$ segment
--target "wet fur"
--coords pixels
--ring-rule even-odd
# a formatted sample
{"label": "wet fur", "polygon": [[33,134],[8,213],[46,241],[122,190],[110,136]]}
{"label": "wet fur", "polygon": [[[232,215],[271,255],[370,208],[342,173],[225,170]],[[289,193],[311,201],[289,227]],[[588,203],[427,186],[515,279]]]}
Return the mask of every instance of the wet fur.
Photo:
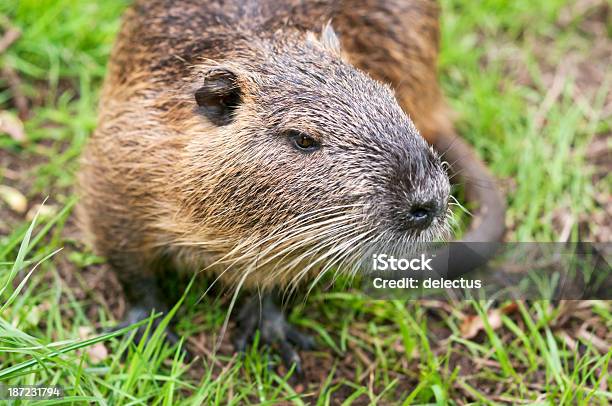
{"label": "wet fur", "polygon": [[[180,268],[196,271],[211,268],[230,284],[272,286],[310,277],[333,266],[345,265],[373,246],[439,238],[447,232],[446,216],[439,216],[428,230],[419,233],[396,229],[398,217],[408,202],[428,197],[443,198],[449,194],[448,178],[438,158],[418,132],[434,143],[438,134],[452,132],[451,121],[436,81],[438,6],[423,0],[291,1],[165,1],[139,1],[127,12],[111,59],[100,106],[99,125],[84,154],[80,179],[81,202],[78,216],[97,252],[106,257],[124,281],[152,274],[168,259]],[[233,122],[225,126],[214,125],[199,113],[192,97],[208,71],[219,68],[235,71],[244,98]],[[298,154],[280,139],[284,129],[302,129],[319,138],[324,147],[312,156]],[[327,255],[323,262],[312,264],[314,259]]]}

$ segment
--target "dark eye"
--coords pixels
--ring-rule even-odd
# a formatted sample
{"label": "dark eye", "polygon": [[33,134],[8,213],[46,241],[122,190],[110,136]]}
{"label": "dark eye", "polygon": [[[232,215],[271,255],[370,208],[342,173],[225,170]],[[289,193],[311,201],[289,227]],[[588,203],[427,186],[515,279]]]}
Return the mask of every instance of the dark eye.
{"label": "dark eye", "polygon": [[311,152],[319,148],[320,148],[320,144],[316,140],[310,136],[304,133],[297,131],[292,130],[287,133],[290,140],[296,149],[305,152]]}

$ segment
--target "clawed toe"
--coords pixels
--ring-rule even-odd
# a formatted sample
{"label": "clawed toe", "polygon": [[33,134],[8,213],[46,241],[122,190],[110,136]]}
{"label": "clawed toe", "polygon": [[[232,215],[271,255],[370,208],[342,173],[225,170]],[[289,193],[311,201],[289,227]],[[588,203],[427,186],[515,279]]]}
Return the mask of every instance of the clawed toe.
{"label": "clawed toe", "polygon": [[257,296],[248,300],[241,309],[237,318],[237,328],[233,335],[233,341],[236,351],[243,352],[259,330],[261,343],[273,347],[277,351],[286,367],[290,368],[295,364],[295,371],[298,376],[303,376],[301,361],[296,349],[311,350],[315,348],[315,342],[312,337],[301,332],[287,321],[283,313],[275,304],[270,296],[266,296],[260,300]]}

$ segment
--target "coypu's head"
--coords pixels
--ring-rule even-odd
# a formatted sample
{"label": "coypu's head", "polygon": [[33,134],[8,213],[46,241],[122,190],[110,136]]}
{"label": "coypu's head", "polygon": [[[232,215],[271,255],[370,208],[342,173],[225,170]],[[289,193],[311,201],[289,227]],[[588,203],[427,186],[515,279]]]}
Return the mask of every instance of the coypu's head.
{"label": "coypu's head", "polygon": [[192,113],[198,117],[190,128],[192,138],[189,144],[183,183],[184,203],[194,223],[232,248],[223,257],[225,262],[251,266],[253,271],[268,268],[267,278],[277,282],[305,274],[305,263],[310,270],[348,265],[373,248],[384,250],[398,249],[411,243],[445,239],[448,233],[447,218],[449,191],[449,180],[438,156],[420,135],[408,116],[402,111],[389,87],[377,82],[342,60],[334,44],[333,33],[324,34],[324,39],[284,35],[282,40],[266,40],[245,49],[229,60],[201,65],[191,91]]}

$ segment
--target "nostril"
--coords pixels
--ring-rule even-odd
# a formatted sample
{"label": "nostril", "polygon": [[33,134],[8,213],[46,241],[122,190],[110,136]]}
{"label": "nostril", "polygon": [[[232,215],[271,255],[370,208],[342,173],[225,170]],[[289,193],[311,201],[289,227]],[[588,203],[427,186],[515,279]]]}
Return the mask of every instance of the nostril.
{"label": "nostril", "polygon": [[430,215],[430,210],[424,207],[416,207],[409,211],[410,218],[411,217],[415,220],[417,221],[424,220]]}
{"label": "nostril", "polygon": [[432,222],[435,215],[436,209],[435,205],[431,204],[414,204],[407,212],[407,225],[412,228],[425,228],[429,226]]}

